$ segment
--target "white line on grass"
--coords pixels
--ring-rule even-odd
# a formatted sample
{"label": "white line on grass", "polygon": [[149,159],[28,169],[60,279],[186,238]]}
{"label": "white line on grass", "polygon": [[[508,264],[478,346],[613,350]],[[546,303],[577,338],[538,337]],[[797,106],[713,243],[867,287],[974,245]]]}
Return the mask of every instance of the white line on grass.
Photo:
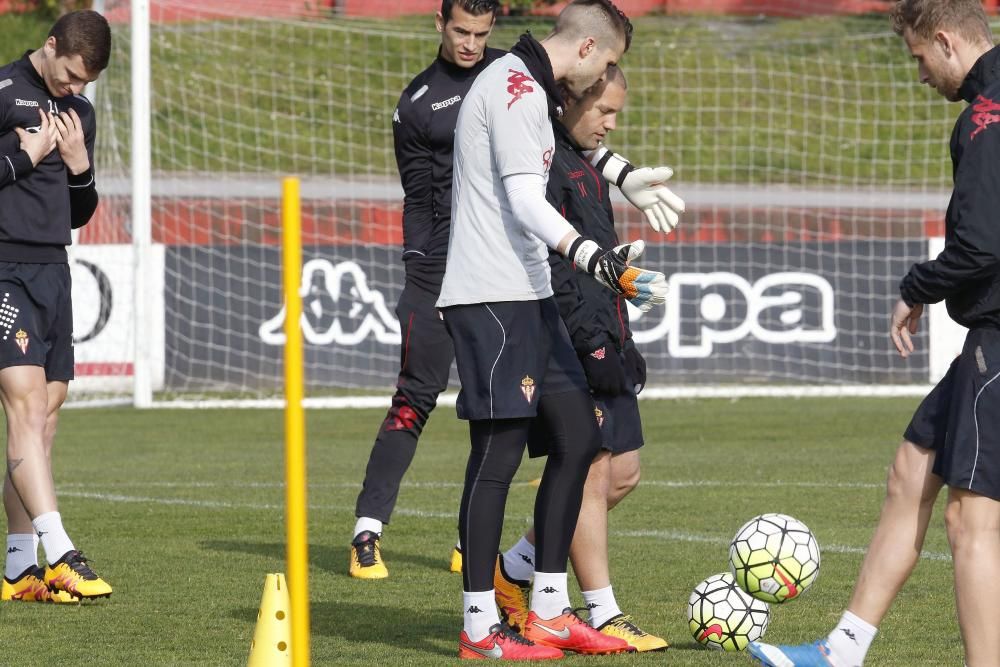
{"label": "white line on grass", "polygon": [[[132,503],[191,507],[211,509],[244,509],[270,511],[284,511],[284,504],[235,502],[172,498],[157,498],[145,496],[131,496],[116,494],[60,490],[59,496],[81,498],[109,502]],[[609,536],[617,538],[644,538],[675,542],[689,542],[728,545],[730,540],[714,535],[690,533],[679,531],[644,530],[640,531],[612,531]],[[397,515],[435,519],[456,520],[455,512],[436,512],[402,508],[394,510]],[[825,544],[821,550],[826,553],[864,554],[867,549],[860,547],[831,544]],[[309,504],[309,509],[344,513],[354,511],[343,505],[325,505]],[[950,554],[924,551],[921,555],[921,559],[935,561],[951,561]]]}
{"label": "white line on grass", "polygon": [[[639,486],[652,486],[670,488],[693,488],[716,487],[749,488],[783,488],[788,487],[830,489],[884,489],[884,482],[876,483],[853,483],[790,481],[754,482],[719,480],[649,480],[643,479]],[[200,482],[196,481],[184,482],[150,481],[122,481],[103,483],[104,487],[121,488],[139,487],[150,488],[284,488],[284,482]],[[461,488],[465,484],[460,481],[429,481],[427,482],[403,482],[400,486],[408,488],[427,488],[434,489]],[[308,487],[319,489],[335,489],[339,488],[360,489],[360,483],[310,483]],[[92,483],[61,483],[58,488],[92,488]],[[531,483],[522,481],[513,484],[522,486]]]}

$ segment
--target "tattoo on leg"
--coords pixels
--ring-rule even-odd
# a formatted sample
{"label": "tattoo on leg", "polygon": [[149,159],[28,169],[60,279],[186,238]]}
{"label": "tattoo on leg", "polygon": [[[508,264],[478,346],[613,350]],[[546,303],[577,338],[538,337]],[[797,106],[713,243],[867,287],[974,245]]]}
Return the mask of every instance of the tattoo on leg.
{"label": "tattoo on leg", "polygon": [[18,459],[9,459],[7,468],[8,476],[12,478],[12,474],[15,469],[23,462],[23,457]]}

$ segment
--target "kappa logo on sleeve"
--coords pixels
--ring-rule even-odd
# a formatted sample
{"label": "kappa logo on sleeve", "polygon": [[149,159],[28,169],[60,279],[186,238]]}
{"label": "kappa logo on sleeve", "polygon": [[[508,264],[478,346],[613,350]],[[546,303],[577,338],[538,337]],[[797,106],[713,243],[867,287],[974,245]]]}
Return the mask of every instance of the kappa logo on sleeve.
{"label": "kappa logo on sleeve", "polygon": [[508,109],[525,94],[533,92],[534,88],[527,83],[529,82],[534,83],[534,80],[522,72],[508,68],[510,75],[507,80],[509,84],[506,91],[512,95],[507,106]]}
{"label": "kappa logo on sleeve", "polygon": [[974,139],[979,133],[983,131],[989,126],[1000,121],[1000,104],[981,95],[978,95],[973,105],[973,113],[971,117],[972,122],[976,124],[977,128],[970,133],[970,140]]}

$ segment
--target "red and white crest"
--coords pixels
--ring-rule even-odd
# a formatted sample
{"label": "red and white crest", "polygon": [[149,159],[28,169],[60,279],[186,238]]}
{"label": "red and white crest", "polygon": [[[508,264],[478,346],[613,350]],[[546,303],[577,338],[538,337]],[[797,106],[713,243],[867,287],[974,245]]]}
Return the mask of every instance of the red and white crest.
{"label": "red and white crest", "polygon": [[21,350],[22,354],[26,354],[28,348],[29,342],[29,334],[20,328],[15,335],[15,341],[18,346]]}
{"label": "red and white crest", "polygon": [[603,360],[606,355],[606,349],[603,345],[602,347],[590,353],[590,356],[598,360]]}
{"label": "red and white crest", "polygon": [[531,377],[526,375],[521,382],[521,390],[527,402],[531,403],[536,389],[535,382]]}

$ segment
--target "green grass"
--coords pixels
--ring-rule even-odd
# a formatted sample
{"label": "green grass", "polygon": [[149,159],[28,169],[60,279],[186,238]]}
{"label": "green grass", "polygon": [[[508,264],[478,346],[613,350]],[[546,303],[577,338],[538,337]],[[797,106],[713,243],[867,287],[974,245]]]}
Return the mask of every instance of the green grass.
{"label": "green grass", "polygon": [[[901,187],[945,187],[951,174],[945,150],[951,122],[960,110],[917,83],[915,67],[884,16],[785,20],[648,16],[637,18],[634,45],[621,61],[630,80],[631,95],[612,144],[639,164],[670,163],[684,182]],[[154,168],[162,171],[267,173],[395,175],[390,119],[401,89],[433,59],[439,41],[428,15],[389,20],[227,21],[154,26],[152,33]],[[101,150],[126,164],[129,144],[128,26],[115,26],[115,54],[101,84]],[[0,22],[0,54],[10,59],[37,42],[24,35],[43,34],[46,26],[4,16]],[[501,19],[490,44],[506,49],[526,27],[541,37],[549,30],[547,19]]]}
{"label": "green grass", "polygon": [[[5,655],[20,665],[245,664],[266,572],[284,571],[282,416],[274,411],[151,411],[65,410],[60,426],[55,468],[64,519],[75,542],[93,557],[92,565],[116,588],[112,599],[70,607],[5,603],[0,606],[0,629]],[[769,640],[801,642],[827,633],[845,605],[880,506],[885,470],[916,399],[759,400],[650,401],[642,404],[648,445],[642,450],[643,483],[611,516],[613,581],[619,601],[649,629],[666,635],[675,646],[667,654],[569,660],[586,665],[661,664],[701,666],[749,664],[748,658],[700,650],[687,632],[685,614],[687,595],[699,580],[725,568],[727,540],[749,516],[770,510],[793,514],[811,526],[824,550],[821,577],[805,597],[773,609]],[[429,425],[383,542],[391,577],[381,582],[358,582],[347,575],[347,545],[354,519],[353,507],[381,411],[312,411],[308,413],[310,496],[312,656],[314,665],[435,665],[453,657],[461,624],[460,578],[446,572],[468,446],[466,426],[455,419],[452,408],[442,408]],[[962,653],[954,609],[950,561],[935,557],[923,559],[881,629],[867,666],[960,664]],[[508,546],[527,525],[535,490],[525,483],[539,473],[539,461],[525,461],[510,495],[504,541]],[[932,556],[948,553],[939,507],[925,549]]]}

